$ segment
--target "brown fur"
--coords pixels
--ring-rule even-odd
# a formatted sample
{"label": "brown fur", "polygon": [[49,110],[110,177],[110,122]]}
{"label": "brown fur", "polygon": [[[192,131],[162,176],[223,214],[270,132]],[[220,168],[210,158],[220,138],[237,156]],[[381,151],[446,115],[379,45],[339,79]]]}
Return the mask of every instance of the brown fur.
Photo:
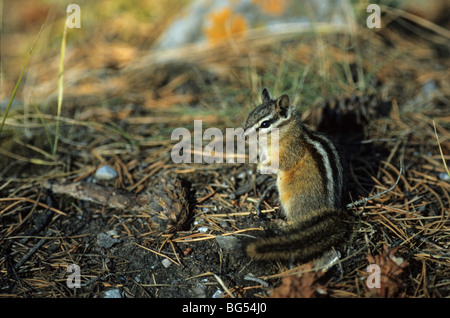
{"label": "brown fur", "polygon": [[305,262],[322,255],[334,247],[339,247],[349,240],[353,231],[352,221],[349,214],[345,211],[328,209],[324,209],[315,211],[299,222],[297,222],[282,235],[263,238],[247,246],[246,252],[252,258],[258,260],[293,260]]}
{"label": "brown fur", "polygon": [[[340,246],[350,238],[353,231],[350,213],[341,209],[343,186],[339,181],[343,174],[340,158],[336,158],[335,146],[325,137],[306,128],[295,111],[289,108],[289,98],[285,94],[277,100],[269,100],[267,91],[263,92],[263,103],[255,111],[267,115],[267,107],[271,107],[279,117],[283,114],[291,114],[279,127],[279,168],[277,174],[277,185],[281,203],[287,219],[293,225],[282,235],[263,238],[248,245],[246,250],[249,256],[257,260],[274,260],[278,259],[307,261],[320,256],[334,247]],[[251,122],[257,119],[257,115],[252,113],[247,121],[246,126],[251,128]],[[331,198],[330,189],[334,190]],[[330,173],[333,179],[330,181]]]}

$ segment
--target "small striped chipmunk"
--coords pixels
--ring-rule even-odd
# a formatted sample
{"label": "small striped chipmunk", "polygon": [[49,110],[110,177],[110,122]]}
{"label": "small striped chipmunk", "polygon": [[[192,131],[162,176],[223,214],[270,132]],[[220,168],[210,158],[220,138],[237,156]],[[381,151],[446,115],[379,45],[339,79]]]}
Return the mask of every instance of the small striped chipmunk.
{"label": "small striped chipmunk", "polygon": [[[244,137],[254,133],[265,133],[269,138],[274,129],[278,129],[278,151],[271,151],[271,145],[262,151],[264,160],[257,165],[260,172],[277,174],[276,184],[282,209],[289,226],[284,230],[283,234],[261,238],[251,242],[246,248],[247,254],[255,260],[287,260],[305,262],[318,258],[349,241],[353,232],[351,212],[345,210],[343,199],[345,184],[341,157],[334,143],[322,133],[315,132],[307,128],[302,122],[300,116],[291,104],[288,95],[283,95],[275,100],[268,91],[265,87],[262,92],[262,104],[258,106],[249,115],[244,126]],[[276,159],[278,164],[273,165]]]}

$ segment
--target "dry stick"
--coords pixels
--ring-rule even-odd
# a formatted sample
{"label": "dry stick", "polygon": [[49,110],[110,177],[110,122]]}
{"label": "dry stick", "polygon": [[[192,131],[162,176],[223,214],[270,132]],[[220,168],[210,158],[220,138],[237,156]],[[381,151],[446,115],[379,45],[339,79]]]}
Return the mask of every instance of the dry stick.
{"label": "dry stick", "polygon": [[235,297],[226,286],[222,280],[219,276],[213,273],[211,273],[219,283],[227,294],[232,298],[236,298]]}
{"label": "dry stick", "polygon": [[66,216],[67,216],[67,214],[55,208],[47,206],[47,205],[28,198],[22,197],[15,197],[13,198],[0,198],[0,201],[15,201],[19,200],[20,201],[24,201],[39,205],[40,206],[44,208],[49,209],[54,212],[61,215]]}
{"label": "dry stick", "polygon": [[450,172],[447,166],[445,159],[440,143],[439,138],[437,133],[436,124],[434,120],[433,121],[434,130],[438,145],[439,149],[442,159],[442,160],[445,170],[450,177]]}
{"label": "dry stick", "polygon": [[362,204],[367,203],[368,201],[376,199],[389,192],[393,190],[398,184],[401,178],[403,169],[403,163],[400,164],[400,169],[399,174],[396,181],[393,186],[386,190],[378,193],[372,196],[347,204],[346,207],[349,208],[355,207]]}
{"label": "dry stick", "polygon": [[158,251],[159,253],[161,252],[163,248],[167,241],[171,245],[173,252],[179,264],[181,265],[181,262],[178,256],[178,254],[175,249],[175,247],[171,239],[171,237],[174,235],[170,235],[166,237],[166,238],[160,247]]}
{"label": "dry stick", "polygon": [[[173,239],[172,242],[190,243],[191,242],[205,240],[214,239],[218,236],[217,235],[209,234],[196,233],[183,237],[181,237]],[[250,228],[239,230],[233,232],[221,234],[220,236],[240,235],[244,235],[240,233],[249,231],[264,230],[262,229],[264,228],[261,227],[257,228]]]}
{"label": "dry stick", "polygon": [[42,238],[44,239],[40,239],[37,244],[30,249],[20,260],[19,262],[15,264],[13,268],[16,272],[33,254],[46,242],[46,239]]}
{"label": "dry stick", "polygon": [[170,239],[169,237],[169,241],[168,241],[172,248],[174,254],[179,264],[181,265],[181,261],[178,256],[178,254],[175,249],[175,247],[173,243]]}
{"label": "dry stick", "polygon": [[179,266],[181,266],[182,265],[178,263],[174,260],[168,256],[153,250],[142,245],[136,243],[134,244],[141,248],[142,248],[155,254],[163,257],[167,259],[173,263]]}
{"label": "dry stick", "polygon": [[212,192],[208,194],[204,197],[197,200],[197,203],[201,203],[206,200],[215,195],[216,193],[216,191],[211,188],[210,188]]}
{"label": "dry stick", "polygon": [[265,281],[259,278],[252,276],[250,275],[252,274],[248,274],[244,276],[244,280],[254,281],[259,283],[265,287],[269,287],[269,284]]}

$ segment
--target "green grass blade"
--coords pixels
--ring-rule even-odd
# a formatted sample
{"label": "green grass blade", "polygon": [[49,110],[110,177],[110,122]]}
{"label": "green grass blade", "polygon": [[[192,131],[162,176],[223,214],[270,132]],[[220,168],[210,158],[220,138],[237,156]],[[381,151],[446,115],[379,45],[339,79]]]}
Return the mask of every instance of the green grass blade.
{"label": "green grass blade", "polygon": [[56,153],[58,143],[59,133],[59,126],[63,99],[63,82],[64,62],[65,50],[66,46],[67,28],[67,24],[65,21],[61,46],[61,50],[59,67],[58,82],[58,96],[56,125],[55,140],[53,146],[52,153],[53,157]]}

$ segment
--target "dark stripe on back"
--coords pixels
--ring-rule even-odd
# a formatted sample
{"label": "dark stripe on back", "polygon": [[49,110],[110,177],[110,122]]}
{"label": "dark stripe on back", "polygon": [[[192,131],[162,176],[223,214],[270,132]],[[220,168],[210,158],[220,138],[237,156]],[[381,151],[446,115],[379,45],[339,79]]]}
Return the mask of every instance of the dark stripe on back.
{"label": "dark stripe on back", "polygon": [[[307,140],[305,142],[307,149],[312,156],[314,160],[314,161],[318,163],[319,174],[321,179],[322,189],[323,187],[323,193],[328,193],[327,182],[328,184],[327,178],[326,167],[325,167],[322,155],[319,152],[314,145],[310,144]],[[309,136],[311,140],[313,140],[311,137],[313,136]]]}
{"label": "dark stripe on back", "polygon": [[[335,152],[338,156],[337,150],[332,148],[334,145],[331,140],[324,135],[313,131],[307,128],[306,127],[305,132],[311,140],[320,144],[328,156],[329,163],[332,170],[332,174],[334,189],[334,201],[335,205],[339,207],[341,206],[342,184],[339,184],[340,177],[339,179],[340,172],[338,167],[341,163],[340,164],[340,159],[336,157]],[[311,147],[315,154],[316,158],[320,158],[319,162],[320,162],[319,166],[325,191],[328,193],[327,183],[328,183],[325,164],[321,154],[311,145]]]}

